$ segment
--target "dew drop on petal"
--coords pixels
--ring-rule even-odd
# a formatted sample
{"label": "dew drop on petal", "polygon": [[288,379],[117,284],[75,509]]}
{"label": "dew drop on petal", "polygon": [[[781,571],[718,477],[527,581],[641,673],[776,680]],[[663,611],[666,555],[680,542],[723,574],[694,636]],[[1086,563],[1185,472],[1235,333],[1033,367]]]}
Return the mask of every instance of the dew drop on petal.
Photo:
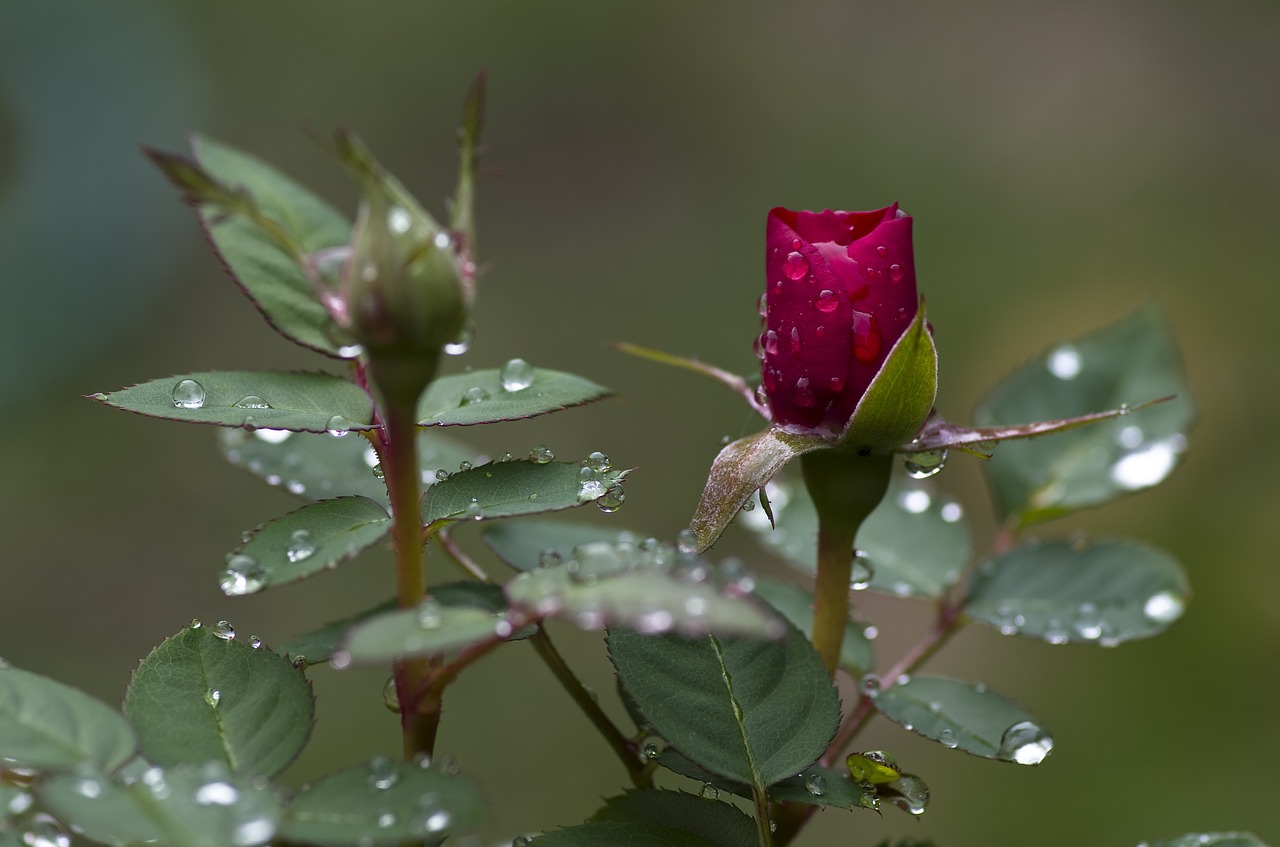
{"label": "dew drop on petal", "polygon": [[768,330],[764,335],[763,349],[768,356],[775,356],[778,351],[778,334],[773,330]]}
{"label": "dew drop on petal", "polygon": [[806,407],[813,407],[816,403],[816,398],[810,386],[810,380],[806,377],[802,377],[797,380],[793,393],[793,400],[797,406]]}
{"label": "dew drop on petal", "polygon": [[791,251],[786,257],[784,261],[784,273],[790,280],[797,281],[803,279],[809,272],[810,268],[809,263],[804,255],[795,251]]}
{"label": "dew drop on petal", "polygon": [[802,346],[799,327],[792,327],[790,335],[790,344],[791,352],[797,354],[801,352]]}
{"label": "dew drop on petal", "polygon": [[890,265],[889,272],[890,277],[893,282],[899,282],[903,280],[905,274],[900,264],[895,263]]}
{"label": "dew drop on petal", "polygon": [[833,290],[823,289],[819,294],[815,305],[818,311],[829,314],[837,309],[839,301],[837,296]]}
{"label": "dew drop on petal", "polygon": [[171,397],[174,407],[188,409],[199,409],[203,407],[206,397],[205,389],[198,381],[189,378],[180,380],[172,389]]}

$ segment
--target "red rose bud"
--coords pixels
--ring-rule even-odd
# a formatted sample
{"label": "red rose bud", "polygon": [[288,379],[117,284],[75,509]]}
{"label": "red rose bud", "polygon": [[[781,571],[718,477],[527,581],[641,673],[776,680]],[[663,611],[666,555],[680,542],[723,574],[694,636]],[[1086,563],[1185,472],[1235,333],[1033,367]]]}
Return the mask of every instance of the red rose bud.
{"label": "red rose bud", "polygon": [[892,348],[914,318],[918,307],[911,237],[912,219],[895,206],[869,212],[771,210],[767,220],[766,285],[763,310],[765,330],[757,341],[767,402],[776,424],[840,434]]}

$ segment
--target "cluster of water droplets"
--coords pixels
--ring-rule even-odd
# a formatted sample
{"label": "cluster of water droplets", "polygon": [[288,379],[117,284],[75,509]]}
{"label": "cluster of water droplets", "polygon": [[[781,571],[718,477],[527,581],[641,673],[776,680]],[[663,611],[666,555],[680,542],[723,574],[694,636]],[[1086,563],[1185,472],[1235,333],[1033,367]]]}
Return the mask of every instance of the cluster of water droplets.
{"label": "cluster of water droplets", "polygon": [[577,499],[579,503],[596,502],[601,511],[608,513],[616,511],[621,507],[625,499],[625,494],[621,481],[611,480],[608,475],[612,469],[609,458],[604,452],[594,451],[581,461],[579,466]]}

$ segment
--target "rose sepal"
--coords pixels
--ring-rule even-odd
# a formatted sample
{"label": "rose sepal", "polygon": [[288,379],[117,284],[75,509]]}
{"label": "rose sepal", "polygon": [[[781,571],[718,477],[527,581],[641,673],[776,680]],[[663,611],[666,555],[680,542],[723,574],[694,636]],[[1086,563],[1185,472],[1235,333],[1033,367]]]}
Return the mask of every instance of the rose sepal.
{"label": "rose sepal", "polygon": [[735,441],[723,448],[714,460],[703,492],[689,527],[696,539],[699,551],[704,551],[713,545],[736,516],[743,505],[790,461],[806,453],[833,447],[830,437],[815,433],[799,433],[774,425],[762,431]]}
{"label": "rose sepal", "polygon": [[915,437],[933,409],[938,387],[938,359],[936,347],[927,323],[923,296],[912,322],[898,339],[857,404],[837,443],[861,455],[897,452]]}

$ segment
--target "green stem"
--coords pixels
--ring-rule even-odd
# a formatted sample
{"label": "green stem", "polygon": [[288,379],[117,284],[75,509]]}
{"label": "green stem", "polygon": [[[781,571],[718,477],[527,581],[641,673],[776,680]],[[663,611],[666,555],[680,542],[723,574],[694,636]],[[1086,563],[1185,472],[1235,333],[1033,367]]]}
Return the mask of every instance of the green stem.
{"label": "green stem", "polygon": [[[395,548],[398,604],[401,608],[413,608],[421,601],[426,592],[420,510],[421,480],[417,448],[417,423],[412,404],[389,403],[383,410],[386,435],[383,459],[383,470],[392,509],[392,536]],[[433,752],[440,717],[439,698],[421,699],[440,663],[439,658],[400,659],[393,665],[398,698],[400,703],[404,755],[406,759]]]}
{"label": "green stem", "polygon": [[753,798],[757,827],[759,847],[773,847],[774,843],[772,827],[767,794],[763,789],[755,788],[753,792]]}
{"label": "green stem", "polygon": [[892,463],[892,456],[859,456],[832,448],[806,454],[800,459],[806,486],[814,502],[818,517],[818,553],[812,642],[832,678],[838,665],[840,651],[849,617],[849,595],[856,533],[863,520],[879,503],[887,489]]}
{"label": "green stem", "polygon": [[592,694],[571,670],[540,623],[536,633],[528,639],[534,649],[562,686],[601,734],[627,770],[634,785],[638,788],[652,788],[651,770],[644,765],[638,756],[633,742],[624,736],[603,711]]}

